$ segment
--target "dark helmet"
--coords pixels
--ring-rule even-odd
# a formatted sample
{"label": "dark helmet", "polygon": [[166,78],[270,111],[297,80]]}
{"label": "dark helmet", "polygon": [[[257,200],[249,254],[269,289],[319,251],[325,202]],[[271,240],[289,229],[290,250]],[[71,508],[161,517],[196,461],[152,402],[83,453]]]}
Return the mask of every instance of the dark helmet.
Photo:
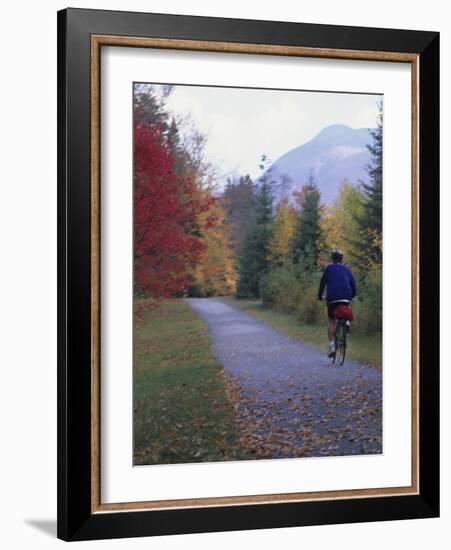
{"label": "dark helmet", "polygon": [[336,262],[342,262],[343,258],[343,252],[339,249],[334,249],[331,255],[332,260]]}

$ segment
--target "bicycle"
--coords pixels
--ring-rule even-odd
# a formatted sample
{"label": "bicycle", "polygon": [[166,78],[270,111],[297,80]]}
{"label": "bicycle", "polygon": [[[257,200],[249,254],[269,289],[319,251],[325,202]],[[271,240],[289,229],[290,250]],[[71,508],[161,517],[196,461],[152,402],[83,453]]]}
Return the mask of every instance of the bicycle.
{"label": "bicycle", "polygon": [[338,356],[338,363],[340,366],[344,364],[347,344],[346,343],[346,323],[345,319],[341,318],[337,320],[335,342],[335,352],[331,358],[331,363],[334,364]]}
{"label": "bicycle", "polygon": [[[334,364],[338,357],[338,363],[340,366],[344,364],[346,352],[347,344],[348,326],[349,320],[343,317],[336,317],[335,349],[335,352],[331,358],[331,363]],[[346,305],[350,306],[351,304],[349,301]]]}

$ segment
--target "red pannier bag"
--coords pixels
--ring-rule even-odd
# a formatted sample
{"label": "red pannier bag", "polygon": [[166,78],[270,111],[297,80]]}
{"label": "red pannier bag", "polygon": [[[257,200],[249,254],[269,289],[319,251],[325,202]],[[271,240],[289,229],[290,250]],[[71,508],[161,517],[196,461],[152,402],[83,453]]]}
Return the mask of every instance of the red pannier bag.
{"label": "red pannier bag", "polygon": [[335,308],[334,313],[335,317],[340,318],[344,318],[345,320],[354,321],[353,311],[352,308],[346,305],[340,305]]}

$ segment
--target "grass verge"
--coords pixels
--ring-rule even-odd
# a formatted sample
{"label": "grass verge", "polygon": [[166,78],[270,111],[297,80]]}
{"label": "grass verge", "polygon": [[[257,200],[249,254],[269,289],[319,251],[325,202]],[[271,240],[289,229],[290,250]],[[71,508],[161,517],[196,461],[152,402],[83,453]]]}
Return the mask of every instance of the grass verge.
{"label": "grass verge", "polygon": [[[327,327],[323,324],[319,324],[309,325],[301,323],[294,314],[280,312],[262,307],[261,301],[237,299],[233,298],[222,298],[231,305],[259,319],[264,321],[278,331],[290,337],[301,340],[318,348],[326,350],[327,344]],[[351,327],[351,335],[349,338],[349,346],[346,352],[349,358],[380,369],[382,365],[382,338],[379,336],[366,336],[353,333]]]}
{"label": "grass verge", "polygon": [[159,307],[144,313],[141,321],[136,321],[134,327],[133,415],[134,433],[134,465],[231,460],[247,458],[246,453],[240,443],[222,367],[213,356],[207,326],[183,300],[170,300],[162,303]]}

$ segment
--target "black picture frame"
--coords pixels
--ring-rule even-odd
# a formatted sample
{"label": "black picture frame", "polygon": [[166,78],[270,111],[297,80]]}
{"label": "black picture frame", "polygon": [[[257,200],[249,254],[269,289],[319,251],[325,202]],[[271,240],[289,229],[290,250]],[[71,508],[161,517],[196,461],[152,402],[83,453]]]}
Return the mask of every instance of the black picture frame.
{"label": "black picture frame", "polygon": [[[58,11],[58,537],[65,540],[80,540],[251,529],[435,517],[439,515],[439,182],[439,33],[433,32],[201,17],[77,9]],[[419,492],[415,495],[388,496],[295,502],[216,506],[92,513],[91,368],[92,339],[91,236],[91,35],[102,35],[304,47],[346,51],[394,52],[418,55],[419,225],[419,442]]]}

